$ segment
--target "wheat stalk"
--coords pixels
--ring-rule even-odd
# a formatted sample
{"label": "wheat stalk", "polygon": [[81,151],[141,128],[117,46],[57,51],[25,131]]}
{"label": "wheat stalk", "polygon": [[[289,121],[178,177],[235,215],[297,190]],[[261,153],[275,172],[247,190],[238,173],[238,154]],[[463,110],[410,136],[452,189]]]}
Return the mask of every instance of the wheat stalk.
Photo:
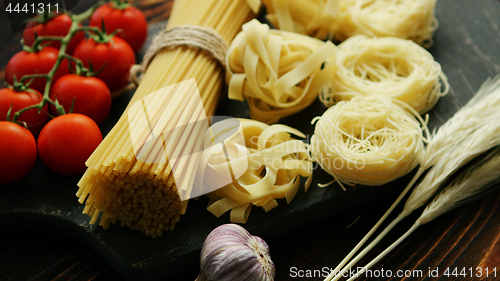
{"label": "wheat stalk", "polygon": [[[471,100],[459,110],[432,135],[419,168],[414,177],[386,212],[365,236],[324,280],[328,281],[341,279],[341,275],[334,275],[351,267],[369,251],[400,221],[434,195],[444,181],[455,171],[464,165],[474,157],[484,152],[500,143],[500,124],[486,121],[496,119],[500,114],[497,110],[500,106],[500,75],[494,78],[486,80]],[[359,254],[349,264],[345,265],[363,246],[382,224],[408,192],[423,172],[432,167],[425,178],[413,192],[402,213],[390,224]],[[485,134],[493,138],[489,141],[480,134]]]}
{"label": "wheat stalk", "polygon": [[433,132],[432,141],[427,144],[424,160],[421,166],[426,170],[436,164],[438,160],[454,146],[465,139],[470,134],[477,129],[477,125],[490,118],[490,114],[500,107],[500,96],[498,92],[500,88],[500,76],[496,76],[494,79],[488,78],[473,97],[446,122],[436,131]]}
{"label": "wheat stalk", "polygon": [[379,220],[372,228],[363,238],[337,266],[323,281],[338,280],[342,275],[335,275],[341,271],[349,268],[355,263],[363,256],[390,231],[390,229],[400,221],[403,217],[395,219],[384,231],[380,233],[378,237],[370,244],[348,265],[344,266],[361,248],[377,230],[391,213],[398,204],[404,197],[425,170],[420,167],[415,175],[410,182],[396,200]]}
{"label": "wheat stalk", "polygon": [[418,220],[423,224],[427,223],[450,210],[460,206],[473,200],[487,192],[491,191],[493,186],[498,189],[500,181],[500,147],[497,147],[478,163],[469,167],[466,171],[461,174],[437,196],[432,202],[428,204],[426,208]]}
{"label": "wheat stalk", "polygon": [[406,202],[403,212],[408,214],[422,206],[429,200],[449,177],[461,167],[477,156],[494,147],[500,145],[500,126],[494,124],[500,117],[500,111],[490,116],[492,122],[485,122],[464,140],[445,153],[440,160],[431,169],[419,185],[417,185]]}
{"label": "wheat stalk", "polygon": [[[378,244],[388,232],[404,218],[423,205],[441,188],[443,183],[456,171],[475,157],[496,146],[500,145],[500,126],[487,123],[484,123],[473,132],[464,140],[445,153],[430,170],[413,191],[405,203],[405,207],[398,217],[391,222],[370,244],[344,267],[343,270],[350,268],[370,251],[374,246]],[[500,112],[490,116],[493,118],[500,118]],[[332,280],[337,280],[342,276],[338,276]],[[333,271],[338,272],[338,267]]]}
{"label": "wheat stalk", "polygon": [[[384,257],[396,247],[413,232],[420,226],[433,220],[437,217],[455,208],[473,200],[499,187],[500,179],[500,175],[498,172],[500,165],[500,146],[489,153],[478,163],[469,167],[461,174],[429,203],[421,215],[410,229],[374,259],[359,271],[359,273],[365,272]],[[360,275],[351,277],[349,280],[354,280]]]}

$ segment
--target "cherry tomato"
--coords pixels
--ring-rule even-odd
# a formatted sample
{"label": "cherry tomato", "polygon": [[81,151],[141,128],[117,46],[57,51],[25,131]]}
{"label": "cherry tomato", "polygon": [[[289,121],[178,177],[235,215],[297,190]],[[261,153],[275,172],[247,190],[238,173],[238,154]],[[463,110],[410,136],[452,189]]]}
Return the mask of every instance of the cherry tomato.
{"label": "cherry tomato", "polygon": [[135,64],[135,56],[131,47],[123,39],[113,36],[109,42],[105,43],[98,43],[91,38],[83,41],[77,46],[73,54],[74,57],[80,59],[85,67],[89,68],[89,61],[91,62],[95,71],[99,70],[104,66],[103,70],[95,76],[104,81],[110,90],[110,91],[114,91],[126,86],[129,82],[128,80],[130,67]]}
{"label": "cherry tomato", "polygon": [[[50,98],[55,101],[56,99],[63,106],[66,113],[68,113],[74,100],[73,113],[80,113],[90,117],[99,125],[105,120],[109,112],[111,105],[111,95],[109,89],[103,81],[94,77],[85,77],[74,74],[68,74],[63,76],[55,83],[51,89]],[[56,114],[56,110],[54,106],[51,105],[52,114]]]}
{"label": "cherry tomato", "polygon": [[92,119],[84,115],[75,113],[59,116],[51,120],[47,124],[42,130],[38,138],[38,152],[43,163],[50,169],[55,172],[63,175],[72,176],[83,173],[86,169],[85,162],[96,148],[102,140],[102,135],[98,126]]}
{"label": "cherry tomato", "polygon": [[[38,24],[37,22],[29,22],[26,26],[23,35],[24,43],[31,47],[35,39],[35,31],[38,36],[56,36],[63,37],[67,35],[72,23],[71,19],[67,14],[57,15],[57,16],[42,24]],[[73,37],[68,44],[66,51],[66,53],[71,54],[80,41],[84,40],[85,37],[83,32],[79,31]],[[60,41],[51,41],[49,46],[59,49],[60,47]],[[44,42],[41,44],[45,44],[48,42]]]}
{"label": "cherry tomato", "polygon": [[[40,51],[32,53],[24,51],[21,51],[15,54],[9,61],[5,70],[5,79],[7,83],[12,84],[14,75],[18,81],[25,75],[38,74],[48,74],[57,60],[58,50],[51,47],[46,47]],[[65,74],[69,73],[68,64],[67,60],[64,58],[54,76],[52,83],[53,83],[60,77]],[[44,92],[46,80],[45,78],[35,78],[30,85],[30,87],[42,93]]]}
{"label": "cherry tomato", "polygon": [[96,27],[101,28],[103,19],[105,27],[107,33],[110,34],[120,28],[122,30],[115,35],[125,40],[132,48],[136,53],[140,50],[146,41],[148,33],[147,21],[143,13],[138,9],[129,5],[124,5],[123,8],[112,2],[101,6],[95,10],[90,19],[89,25]]}
{"label": "cherry tomato", "polygon": [[[26,107],[39,103],[42,99],[42,95],[37,91],[33,90],[35,92],[25,91],[17,92],[9,88],[4,88],[0,90],[0,121],[5,121],[9,108],[12,106],[10,117],[11,120],[14,114],[14,113]],[[48,106],[44,106],[43,111],[38,114],[38,110],[34,108],[26,111],[21,114],[18,121],[26,122],[28,128],[35,137],[37,137],[39,133],[48,120],[49,119],[47,114],[48,110]]]}
{"label": "cherry tomato", "polygon": [[0,121],[0,183],[5,184],[12,183],[20,180],[27,176],[34,166],[37,158],[37,151],[35,138],[33,136],[30,131],[21,126],[11,122],[4,121]]}

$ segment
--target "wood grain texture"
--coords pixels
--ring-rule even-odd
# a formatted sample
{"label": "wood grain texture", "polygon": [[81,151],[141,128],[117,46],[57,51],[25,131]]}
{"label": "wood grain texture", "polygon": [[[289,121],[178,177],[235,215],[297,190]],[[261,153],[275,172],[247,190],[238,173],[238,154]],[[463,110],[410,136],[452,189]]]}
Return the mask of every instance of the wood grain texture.
{"label": "wood grain texture", "polygon": [[[394,272],[398,270],[422,270],[424,276],[420,278],[360,278],[360,280],[499,280],[491,276],[487,278],[456,278],[443,276],[445,268],[474,268],[478,266],[485,268],[500,267],[498,259],[500,214],[500,192],[496,192],[487,198],[477,201],[438,218],[433,222],[420,228],[412,235],[395,251],[383,260],[375,269],[390,270]],[[60,235],[35,232],[7,232],[0,244],[0,259],[3,263],[0,268],[16,269],[8,272],[0,270],[0,280],[123,280],[110,269],[102,259],[79,243]],[[330,218],[293,232],[286,236],[268,241],[271,251],[271,255],[277,267],[277,280],[322,280],[322,278],[290,278],[292,266],[303,270],[321,270],[325,267],[334,267],[352,247],[376,221],[394,198],[389,197],[385,200],[370,203],[361,208],[344,212]],[[374,250],[377,252],[389,245],[395,238],[411,225],[416,216],[410,216]],[[197,267],[178,279],[164,279],[167,280],[194,280],[197,274]],[[426,278],[430,267],[431,270],[438,268],[441,278]],[[360,217],[355,224],[346,229],[359,215]],[[374,255],[370,255],[360,263],[365,263]]]}
{"label": "wood grain texture", "polygon": [[[391,270],[394,274],[397,270],[422,270],[422,277],[404,278],[359,278],[366,280],[500,280],[500,192],[495,192],[485,198],[452,211],[421,227],[373,269]],[[471,1],[467,0],[439,0],[437,12],[440,26],[436,34],[435,46],[430,50],[434,56],[442,58],[442,67],[452,83],[452,92],[440,101],[431,114],[431,127],[435,127],[442,123],[471,97],[485,79],[500,72],[500,29],[500,1],[494,0]],[[22,231],[5,231],[3,225],[0,229],[0,280],[122,280],[121,276],[112,270],[109,265],[86,245],[67,237],[69,233],[52,233],[40,232],[25,225]],[[325,267],[333,268],[363,236],[389,206],[396,195],[390,195],[383,199],[366,203],[360,207],[347,210],[290,232],[286,235],[268,240],[271,250],[271,255],[277,267],[277,280],[322,280],[321,276],[291,278],[291,268],[295,266],[299,270],[321,270]],[[146,15],[150,23],[160,22],[168,17],[173,1],[140,0],[135,3]],[[9,58],[20,49],[19,40],[20,34],[10,35],[0,31],[0,81],[3,82],[3,70]],[[418,212],[402,222],[359,265],[365,264],[408,229],[418,216]],[[490,268],[490,277],[477,277],[443,276],[446,269],[467,270],[472,267]],[[199,270],[194,265],[190,271],[181,276],[165,276],[165,280],[194,280]],[[428,277],[429,270],[438,269],[439,278]],[[140,246],[130,248],[131,253],[141,254]],[[493,267],[497,269],[497,277],[491,276]],[[354,225],[345,228],[355,221]]]}
{"label": "wood grain texture", "polygon": [[[466,269],[480,267],[486,268],[486,264],[481,261],[486,258],[491,256],[490,250],[498,249],[499,203],[500,191],[490,197],[458,209],[439,218],[431,224],[422,227],[412,235],[392,253],[382,260],[373,270],[391,270],[394,274],[398,270],[418,270],[423,272],[422,278],[382,278],[378,279],[363,277],[358,280],[435,280],[428,277],[429,269],[439,269],[440,280],[498,280],[498,273],[496,278],[465,278],[443,277],[446,268]],[[341,214],[342,218],[335,217],[304,229],[295,237],[291,237],[278,241],[271,241],[272,255],[278,267],[278,273],[277,280],[295,280],[286,269],[292,267],[305,270],[322,270],[324,266],[334,268],[369,228],[382,214],[381,207],[389,207],[390,199],[377,205],[371,204],[355,212]],[[411,216],[401,224],[373,251],[379,252],[389,245],[402,233],[411,226],[417,216]],[[358,213],[362,216],[354,225],[346,229],[350,219],[355,219]],[[489,264],[489,268],[499,267],[498,256],[494,256],[496,260]],[[358,264],[365,264],[375,256],[370,254]],[[297,280],[323,280],[320,278],[297,278]]]}

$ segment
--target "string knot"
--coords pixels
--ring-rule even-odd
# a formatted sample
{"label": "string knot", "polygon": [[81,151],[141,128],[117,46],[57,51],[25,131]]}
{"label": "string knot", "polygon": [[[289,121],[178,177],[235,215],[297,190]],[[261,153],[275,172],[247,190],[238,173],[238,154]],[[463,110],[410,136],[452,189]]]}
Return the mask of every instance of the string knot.
{"label": "string knot", "polygon": [[163,31],[155,36],[152,43],[145,53],[142,64],[133,66],[130,71],[130,80],[138,85],[142,79],[142,75],[145,71],[156,54],[165,49],[171,49],[180,46],[186,46],[200,49],[206,52],[224,67],[225,67],[225,56],[228,49],[228,45],[222,36],[221,36],[214,30],[210,28],[190,25],[181,25],[168,30]]}

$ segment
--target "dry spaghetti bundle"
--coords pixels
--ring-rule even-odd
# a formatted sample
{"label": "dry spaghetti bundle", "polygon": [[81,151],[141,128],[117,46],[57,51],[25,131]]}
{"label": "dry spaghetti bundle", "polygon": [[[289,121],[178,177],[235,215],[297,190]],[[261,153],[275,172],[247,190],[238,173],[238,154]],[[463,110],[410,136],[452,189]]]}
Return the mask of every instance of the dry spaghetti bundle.
{"label": "dry spaghetti bundle", "polygon": [[425,123],[416,112],[403,103],[384,97],[369,96],[365,97],[356,96],[349,101],[342,101],[331,107],[320,117],[314,118],[312,123],[316,122],[314,134],[311,140],[311,154],[324,170],[333,176],[337,182],[349,184],[380,185],[390,182],[408,173],[420,163],[424,149],[423,142],[424,138],[422,132],[427,130]]}
{"label": "dry spaghetti bundle", "polygon": [[[189,195],[190,184],[196,159],[183,156],[196,155],[200,144],[199,136],[203,136],[204,128],[208,122],[206,116],[213,116],[223,83],[223,67],[216,55],[222,53],[221,47],[231,41],[240,29],[242,24],[250,19],[253,15],[244,0],[175,0],[172,12],[164,37],[153,44],[161,50],[154,53],[146,63],[147,69],[138,88],[125,112],[114,127],[87,161],[88,169],[78,184],[80,188],[77,194],[81,203],[85,202],[84,212],[91,216],[91,223],[96,222],[101,214],[100,224],[105,227],[120,220],[122,226],[128,226],[154,237],[162,235],[163,231],[172,230],[186,209],[188,200],[181,201],[180,194]],[[177,179],[187,179],[181,188],[177,183]],[[145,126],[137,126],[131,129],[132,125],[137,124],[146,120]],[[194,83],[174,84],[191,79]],[[148,95],[155,93],[154,98],[148,100]],[[167,154],[169,147],[173,154]],[[191,98],[185,98],[188,92]],[[138,140],[138,147],[133,144]]]}
{"label": "dry spaghetti bundle", "polygon": [[425,47],[430,47],[432,43],[432,36],[438,25],[435,15],[436,0],[407,0],[403,1],[397,0],[263,0],[268,12],[267,17],[271,23],[279,29],[313,36],[320,39],[331,38],[341,41],[355,35],[362,34],[372,37],[384,37],[389,36],[412,40]]}
{"label": "dry spaghetti bundle", "polygon": [[[285,198],[289,204],[297,193],[301,182],[300,177],[308,177],[305,187],[306,192],[312,180],[312,164],[307,152],[307,145],[302,141],[291,138],[291,134],[304,138],[304,134],[297,130],[283,125],[276,124],[270,126],[262,122],[240,118],[241,130],[245,140],[245,145],[244,149],[233,147],[233,156],[229,158],[233,171],[244,166],[241,174],[237,175],[233,181],[223,187],[208,194],[213,203],[209,205],[208,210],[218,217],[231,209],[230,217],[232,222],[245,223],[253,206],[262,207],[266,212],[279,205],[276,199]],[[231,149],[228,149],[228,154],[231,154]],[[246,163],[247,167],[241,164]]]}
{"label": "dry spaghetti bundle", "polygon": [[333,91],[321,93],[320,99],[326,106],[330,106],[339,100],[346,100],[357,95],[368,95],[373,94],[385,96],[403,101],[422,114],[431,109],[437,102],[440,97],[447,94],[449,90],[449,85],[440,65],[427,50],[411,41],[393,37],[372,38],[362,35],[358,35],[348,39],[339,45],[336,59],[335,86]]}
{"label": "dry spaghetti bundle", "polygon": [[251,118],[268,123],[276,123],[281,118],[301,111],[312,103],[322,89],[329,88],[333,74],[334,64],[329,62],[334,58],[336,47],[330,42],[325,43],[317,39],[293,33],[276,30],[270,30],[268,25],[259,23],[257,20],[253,20],[243,26],[243,31],[236,36],[229,49],[226,59],[227,70],[226,79],[229,85],[229,98],[240,100],[246,99],[249,105]]}

